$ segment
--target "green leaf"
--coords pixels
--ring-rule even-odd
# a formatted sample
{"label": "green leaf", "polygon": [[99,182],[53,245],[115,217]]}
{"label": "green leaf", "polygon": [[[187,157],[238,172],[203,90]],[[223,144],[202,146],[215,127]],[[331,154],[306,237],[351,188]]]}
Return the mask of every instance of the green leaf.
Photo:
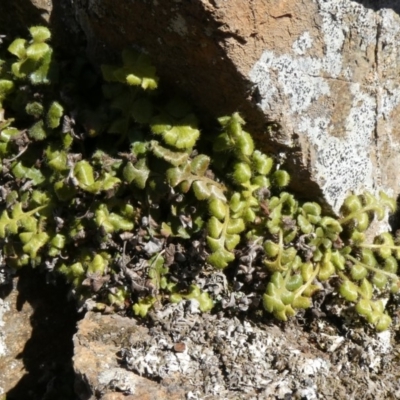
{"label": "green leaf", "polygon": [[233,143],[232,143],[228,134],[226,133],[222,133],[216,137],[213,143],[213,151],[216,152],[225,152],[232,149],[231,148]]}
{"label": "green leaf", "polygon": [[[108,82],[114,82],[116,79],[114,75],[114,73],[117,68],[116,66],[103,64],[100,67],[103,77],[104,80]],[[108,92],[104,92],[105,97],[108,98],[114,97],[114,92],[110,97],[110,92],[107,90],[111,87],[115,89],[115,86],[107,86],[103,85],[103,91],[105,90]]]}
{"label": "green leaf", "polygon": [[318,275],[319,280],[323,281],[327,281],[335,272],[335,267],[333,263],[328,259],[324,256],[322,257],[322,261],[320,265],[320,269]]}
{"label": "green leaf", "polygon": [[371,284],[368,279],[363,279],[359,288],[360,288],[360,293],[363,297],[365,299],[371,299],[373,294],[373,288]]}
{"label": "green leaf", "polygon": [[184,298],[189,299],[194,299],[198,301],[199,303],[199,307],[201,312],[207,312],[211,310],[213,308],[214,304],[210,296],[207,292],[201,291],[199,287],[196,285],[191,285],[189,289],[189,294],[185,295],[183,295]]}
{"label": "green leaf", "polygon": [[387,330],[390,326],[392,322],[392,320],[390,316],[385,313],[381,315],[378,321],[375,325],[375,326],[378,332]]}
{"label": "green leaf", "polygon": [[49,29],[43,26],[34,26],[29,28],[29,31],[35,43],[36,42],[43,42],[51,38],[51,33]]}
{"label": "green leaf", "polygon": [[147,124],[149,123],[153,113],[153,107],[151,102],[148,98],[142,97],[141,97],[132,104],[131,109],[131,115],[138,123],[143,124]]}
{"label": "green leaf", "polygon": [[323,217],[320,222],[320,224],[324,229],[326,231],[330,233],[334,233],[333,238],[336,238],[336,234],[341,233],[343,229],[339,222],[335,219],[331,217]]}
{"label": "green leaf", "polygon": [[304,282],[301,275],[299,274],[297,274],[292,276],[287,280],[286,285],[286,289],[290,291],[295,291],[300,288],[303,284]]}
{"label": "green leaf", "polygon": [[355,195],[350,195],[350,196],[346,198],[344,202],[342,207],[342,211],[345,215],[361,210],[363,206],[359,196]]}
{"label": "green leaf", "polygon": [[250,156],[253,154],[254,148],[254,142],[250,134],[246,132],[243,131],[241,136],[238,137],[236,141],[235,146],[237,148],[237,152],[239,157],[242,155],[246,156]]}
{"label": "green leaf", "polygon": [[264,249],[266,253],[267,256],[273,258],[277,256],[279,254],[280,250],[280,246],[276,243],[270,240],[266,240],[264,244]]}
{"label": "green leaf", "polygon": [[20,59],[24,59],[26,56],[26,45],[27,41],[24,39],[18,38],[13,41],[8,48],[8,51],[12,54],[16,56]]}
{"label": "green leaf", "polygon": [[350,272],[353,280],[361,280],[365,278],[368,274],[368,270],[366,268],[359,264],[354,264],[351,268]]}
{"label": "green leaf", "polygon": [[31,168],[29,169],[28,169],[26,174],[26,178],[31,180],[34,186],[39,185],[45,182],[46,181],[46,177],[42,174],[41,170],[35,168]]}
{"label": "green leaf", "polygon": [[127,133],[129,126],[129,118],[123,117],[114,120],[111,124],[107,131],[110,133],[123,135]]}
{"label": "green leaf", "polygon": [[[218,239],[220,236],[222,232],[223,228],[223,223],[222,223],[214,216],[212,216],[209,220],[207,226],[207,231],[208,233],[211,237],[212,238]],[[220,246],[216,247],[219,248]]]}
{"label": "green leaf", "polygon": [[273,180],[274,184],[280,188],[286,187],[289,184],[290,180],[290,176],[286,171],[282,170],[276,170],[272,175]]}
{"label": "green leaf", "polygon": [[240,236],[236,234],[231,234],[233,235],[226,234],[225,239],[225,246],[228,251],[232,251],[240,242]]}
{"label": "green leaf", "polygon": [[237,163],[233,166],[233,172],[232,176],[234,181],[238,184],[242,184],[248,182],[249,182],[250,179],[252,175],[250,166],[247,163],[241,162]]}
{"label": "green leaf", "polygon": [[150,147],[153,153],[156,157],[164,159],[166,161],[174,166],[178,166],[184,163],[188,160],[189,155],[185,152],[183,152],[173,151],[160,145],[159,145],[157,141],[151,141],[150,143]]}
{"label": "green leaf", "polygon": [[339,292],[343,298],[344,297],[347,300],[351,302],[355,302],[357,300],[358,296],[358,287],[352,282],[348,280],[346,280],[340,285],[339,290]]}
{"label": "green leaf", "polygon": [[212,198],[209,202],[208,206],[209,212],[210,210],[211,215],[219,219],[219,220],[223,220],[225,217],[227,213],[227,205],[221,200],[217,198]]}
{"label": "green leaf", "polygon": [[387,275],[383,272],[375,272],[372,279],[372,283],[379,289],[384,289],[388,281],[388,279]]}
{"label": "green leaf", "polygon": [[[29,75],[30,82],[34,85],[45,84],[49,84],[49,79],[48,75],[49,75],[51,61],[52,55],[52,51],[50,48],[44,55],[40,62],[40,66],[32,72]],[[26,75],[24,74],[21,76],[23,77]]]}
{"label": "green leaf", "polygon": [[29,45],[27,49],[26,50],[26,56],[30,59],[35,60],[33,61],[38,61],[43,58],[50,49],[49,45],[45,43],[34,43],[30,45]]}
{"label": "green leaf", "polygon": [[293,308],[298,309],[307,309],[311,307],[312,306],[312,302],[310,297],[302,296],[297,296],[299,297],[295,297],[292,304]]}
{"label": "green leaf", "polygon": [[193,183],[191,187],[192,187],[194,193],[197,200],[205,200],[209,199],[211,195],[211,191],[207,183],[203,181],[199,180],[198,180],[194,182]]}
{"label": "green leaf", "polygon": [[302,215],[298,215],[297,220],[297,222],[301,230],[304,234],[310,234],[313,230],[313,225]]}
{"label": "green leaf", "polygon": [[3,79],[0,79],[0,107],[2,102],[6,97],[9,94],[14,90],[14,84],[12,81]]}
{"label": "green leaf", "polygon": [[389,196],[385,193],[381,191],[379,194],[380,201],[383,206],[389,209],[390,212],[393,213],[395,212],[397,208],[397,204],[396,199],[393,198]]}
{"label": "green leaf", "polygon": [[380,245],[376,250],[378,251],[380,258],[381,256],[384,260],[385,259],[391,256],[392,252],[392,248],[394,247],[394,241],[392,236],[389,232],[385,232],[375,237],[374,242],[374,244]]}
{"label": "green leaf", "polygon": [[64,108],[57,102],[55,101],[53,102],[52,102],[47,113],[47,126],[52,129],[57,128],[60,124],[60,120],[63,115]]}
{"label": "green leaf", "polygon": [[206,172],[209,166],[210,162],[210,158],[206,155],[200,154],[193,158],[191,162],[191,169],[192,173],[197,175],[199,176],[203,176]]}
{"label": "green leaf", "polygon": [[107,191],[112,189],[120,183],[121,183],[121,180],[117,177],[113,176],[109,173],[105,172],[104,175],[99,181],[101,188],[101,190]]}
{"label": "green leaf", "polygon": [[370,315],[373,310],[371,304],[370,299],[368,299],[362,298],[364,299],[360,299],[355,308],[356,311],[359,315],[366,316]]}
{"label": "green leaf", "polygon": [[133,229],[134,225],[132,221],[130,221],[116,213],[110,213],[108,217],[108,221],[113,225],[114,231],[130,231]]}
{"label": "green leaf", "polygon": [[87,271],[89,273],[93,274],[97,273],[102,276],[108,263],[106,261],[100,254],[96,254],[89,264]]}
{"label": "green leaf", "polygon": [[245,230],[245,226],[244,222],[242,218],[238,218],[234,219],[231,218],[228,223],[226,231],[229,234],[238,234],[244,231]]}
{"label": "green leaf", "polygon": [[7,143],[11,141],[10,140],[20,132],[17,128],[12,127],[8,127],[6,128],[1,130],[0,133],[0,141],[3,142]]}
{"label": "green leaf", "polygon": [[219,269],[222,269],[228,266],[229,263],[232,262],[235,258],[233,253],[231,253],[223,248],[221,248],[207,257],[207,262]]}
{"label": "green leaf", "polygon": [[44,128],[44,124],[42,119],[31,126],[28,131],[28,135],[33,139],[37,141],[41,141],[45,139],[47,136],[47,134]]}
{"label": "green leaf", "polygon": [[94,179],[93,168],[88,161],[84,160],[83,160],[76,163],[74,169],[74,174],[78,181],[81,188],[84,189],[93,184],[94,183]]}
{"label": "green leaf", "polygon": [[149,167],[148,169],[145,159],[140,159],[134,166],[130,161],[126,164],[123,170],[123,176],[125,180],[129,183],[133,182],[139,189],[144,189],[150,173]]}
{"label": "green leaf", "polygon": [[68,170],[67,163],[67,153],[64,151],[51,151],[50,147],[49,146],[46,150],[46,155],[48,159],[47,165],[55,171],[60,172],[62,172]]}
{"label": "green leaf", "polygon": [[43,113],[43,106],[41,103],[37,102],[31,102],[26,105],[25,110],[26,111],[28,115],[34,116],[35,118],[39,118]]}
{"label": "green leaf", "polygon": [[11,71],[13,75],[17,78],[24,78],[26,77],[26,73],[22,71],[22,69],[24,61],[18,61],[20,62],[16,62],[11,65]]}
{"label": "green leaf", "polygon": [[37,230],[38,223],[37,219],[31,216],[27,216],[29,217],[21,218],[20,220],[21,228],[28,232],[35,233]]}
{"label": "green leaf", "polygon": [[254,170],[258,173],[262,175],[266,175],[269,174],[272,169],[273,165],[273,159],[264,154],[261,151],[257,150],[253,152],[252,157],[252,161]]}
{"label": "green leaf", "polygon": [[70,186],[63,180],[56,182],[53,187],[56,195],[59,200],[62,201],[67,201],[71,199],[75,196],[77,192],[75,188]]}
{"label": "green leaf", "polygon": [[94,219],[97,226],[102,228],[105,232],[110,233],[114,232],[115,228],[111,221],[109,221],[109,212],[106,205],[102,204],[95,211],[95,217]]}
{"label": "green leaf", "polygon": [[122,59],[123,57],[123,67],[106,66],[102,66],[102,72],[105,80],[111,82],[119,82],[134,86],[140,86],[144,89],[148,89],[153,90],[157,88],[158,78],[155,73],[155,69],[151,64],[149,57],[143,54],[140,54],[131,49],[123,50]]}
{"label": "green leaf", "polygon": [[163,132],[163,137],[165,141],[168,145],[173,146],[179,149],[188,149],[194,146],[200,134],[199,130],[189,125],[183,125],[179,126],[174,126],[168,130]]}
{"label": "green leaf", "polygon": [[389,257],[384,260],[384,271],[393,274],[397,274],[398,266],[397,260],[392,256]]}
{"label": "green leaf", "polygon": [[138,303],[134,304],[132,308],[136,316],[141,316],[142,318],[146,317],[147,313],[156,302],[157,300],[155,297],[151,296],[148,297],[139,299]]}
{"label": "green leaf", "polygon": [[356,229],[360,232],[365,232],[368,228],[370,224],[370,219],[369,221],[368,213],[359,213],[354,219],[356,222]]}
{"label": "green leaf", "polygon": [[135,86],[139,86],[141,84],[142,80],[141,78],[133,74],[128,74],[126,77],[126,82],[128,85]]}
{"label": "green leaf", "polygon": [[[23,246],[23,251],[28,254],[31,258],[35,258],[37,256],[37,252],[46,244],[49,239],[49,235],[45,232],[39,232],[41,233],[34,234],[30,237],[29,241]],[[22,233],[21,232],[20,237],[24,234]]]}

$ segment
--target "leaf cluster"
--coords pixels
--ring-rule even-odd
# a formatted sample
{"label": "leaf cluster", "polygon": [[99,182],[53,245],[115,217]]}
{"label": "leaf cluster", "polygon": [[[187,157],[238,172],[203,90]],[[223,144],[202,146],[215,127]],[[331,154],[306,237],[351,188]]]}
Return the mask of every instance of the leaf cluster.
{"label": "leaf cluster", "polygon": [[[265,277],[261,287],[263,308],[284,322],[298,311],[312,306],[312,296],[327,282],[338,282],[335,293],[378,330],[388,329],[391,320],[385,309],[385,298],[399,292],[398,265],[400,249],[396,239],[388,232],[379,235],[369,244],[366,233],[374,219],[381,220],[396,207],[395,201],[382,192],[376,197],[370,193],[351,195],[345,200],[339,217],[324,215],[318,202],[300,202],[288,189],[291,177],[272,157],[256,149],[251,135],[244,130],[245,122],[238,113],[220,118],[218,132],[213,135],[211,147],[207,147],[198,119],[189,104],[178,97],[159,95],[157,74],[147,56],[128,50],[122,53],[122,65],[102,66],[102,97],[94,101],[74,92],[68,100],[60,94],[71,91],[70,78],[85,68],[71,68],[71,76],[59,81],[54,73],[54,54],[49,44],[50,32],[45,27],[30,28],[31,40],[15,39],[0,63],[0,156],[2,163],[0,174],[0,245],[5,261],[15,269],[29,264],[64,274],[73,286],[78,299],[95,299],[97,310],[132,308],[135,314],[143,317],[159,302],[197,301],[202,312],[212,309],[217,300],[194,280],[183,282],[173,280],[171,262],[163,255],[169,243],[187,243],[196,238],[204,243],[206,255],[200,256],[203,271],[210,266],[222,270],[238,264],[238,254],[249,245],[262,242],[257,259]],[[80,110],[73,109],[70,104],[79,104]]]}

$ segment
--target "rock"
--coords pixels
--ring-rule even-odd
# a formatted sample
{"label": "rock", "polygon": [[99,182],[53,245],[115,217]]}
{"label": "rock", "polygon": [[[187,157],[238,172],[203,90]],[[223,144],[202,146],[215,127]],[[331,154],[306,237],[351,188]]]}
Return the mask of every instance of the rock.
{"label": "rock", "polygon": [[353,324],[350,328],[345,322],[339,329],[330,319],[308,320],[305,328],[300,325],[301,319],[293,319],[285,324],[284,329],[261,318],[240,320],[235,317],[193,313],[189,302],[167,305],[152,314],[151,320],[136,322],[132,319],[115,315],[102,315],[89,312],[80,323],[74,340],[75,346],[74,366],[77,376],[77,393],[81,393],[80,399],[122,400],[151,399],[202,399],[217,400],[284,399],[288,398],[311,400],[322,398],[348,399],[348,393],[353,393],[355,398],[375,399],[400,398],[400,386],[397,378],[399,365],[398,325],[390,331],[379,333],[372,332],[364,325]]}
{"label": "rock", "polygon": [[71,400],[73,393],[73,381],[74,377],[71,363],[72,351],[72,336],[74,332],[77,315],[74,303],[67,300],[67,288],[63,282],[58,282],[58,287],[47,283],[43,275],[26,267],[8,284],[0,285],[0,399],[3,393],[7,395],[7,400],[48,400],[52,399],[65,400]]}
{"label": "rock", "polygon": [[23,26],[49,21],[57,43],[71,53],[85,38],[89,55],[97,63],[109,61],[112,54],[117,55],[124,48],[132,46],[150,54],[163,81],[187,94],[204,114],[215,117],[238,111],[247,119],[248,129],[257,137],[259,147],[276,155],[279,161],[293,176],[291,188],[307,199],[320,199],[337,212],[347,193],[382,189],[395,196],[400,192],[397,170],[400,163],[400,129],[399,55],[396,44],[400,38],[400,5],[393,0],[369,1],[325,0],[276,1],[208,0],[183,1],[179,0],[120,2],[108,0],[50,2],[41,0],[20,0],[0,4],[0,15],[6,16],[20,32]]}
{"label": "rock", "polygon": [[17,312],[17,303],[18,293],[14,288],[8,296],[4,295],[12,288],[8,288],[3,287],[2,294],[0,301],[0,396],[6,393],[15,386],[25,374],[23,358],[18,357],[22,352],[26,343],[30,338],[32,331],[30,320],[33,310],[29,303],[25,303],[21,309]]}
{"label": "rock", "polygon": [[396,43],[400,41],[400,5],[394,1],[384,0],[379,2],[338,0],[333,1],[315,0],[290,1],[196,0],[188,2],[179,0],[120,2],[109,0],[75,1],[75,15],[86,35],[90,49],[99,49],[102,44],[119,51],[128,46],[139,48],[151,55],[162,78],[190,95],[197,104],[214,116],[240,111],[248,121],[249,129],[256,135],[260,147],[282,157],[281,161],[293,175],[292,188],[311,199],[321,196],[337,211],[346,195],[351,191],[383,189],[394,195],[399,194],[400,180],[396,177],[400,159],[400,128],[399,54]]}
{"label": "rock", "polygon": [[107,400],[117,400],[121,399],[128,400],[156,400],[167,399],[176,400],[184,398],[184,391],[179,387],[172,385],[159,385],[124,368],[119,353],[123,346],[128,346],[131,340],[141,340],[145,343],[149,338],[148,329],[138,324],[134,319],[126,318],[116,315],[104,315],[88,312],[85,317],[78,325],[78,331],[74,338],[74,354],[73,361],[76,374],[75,390],[82,400],[92,400],[96,399]]}

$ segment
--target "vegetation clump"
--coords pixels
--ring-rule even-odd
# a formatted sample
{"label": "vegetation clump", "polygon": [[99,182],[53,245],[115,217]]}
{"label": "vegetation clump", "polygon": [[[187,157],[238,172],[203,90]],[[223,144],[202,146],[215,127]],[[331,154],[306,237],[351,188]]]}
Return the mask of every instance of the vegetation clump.
{"label": "vegetation clump", "polygon": [[386,330],[392,321],[384,309],[388,294],[399,292],[398,264],[400,249],[397,239],[387,232],[376,237],[372,243],[367,242],[365,233],[374,219],[382,220],[388,211],[395,212],[396,202],[382,192],[376,197],[369,193],[349,196],[343,204],[339,218],[324,215],[318,203],[300,201],[286,189],[290,181],[290,175],[278,166],[274,158],[256,149],[251,135],[243,129],[244,121],[238,113],[218,119],[219,131],[214,136],[201,133],[198,119],[187,102],[158,90],[158,77],[147,56],[127,49],[122,55],[122,65],[103,65],[101,79],[85,60],[56,62],[49,43],[50,33],[46,27],[31,27],[31,40],[15,39],[0,55],[0,185],[0,244],[4,264],[15,269],[28,265],[64,274],[78,299],[99,310],[128,309],[143,317],[158,303],[166,301],[196,300],[200,311],[209,311],[221,302],[220,298],[200,285],[197,277],[216,270],[233,269],[236,283],[230,282],[232,292],[243,274],[251,296],[261,298],[264,309],[283,322],[300,310],[312,307],[312,295],[330,284],[345,301],[378,330]]}

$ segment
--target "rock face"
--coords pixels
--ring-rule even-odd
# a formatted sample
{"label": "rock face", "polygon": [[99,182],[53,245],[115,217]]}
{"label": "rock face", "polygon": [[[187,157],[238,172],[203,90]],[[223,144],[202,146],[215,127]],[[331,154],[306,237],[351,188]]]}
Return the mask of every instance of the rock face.
{"label": "rock face", "polygon": [[144,343],[149,340],[148,328],[136,324],[135,320],[114,315],[109,316],[88,312],[85,317],[78,325],[78,331],[74,338],[75,354],[73,359],[76,376],[75,390],[81,400],[92,400],[96,399],[107,400],[117,400],[121,399],[130,400],[138,399],[147,400],[158,400],[165,399],[176,400],[184,398],[185,392],[177,386],[171,385],[161,386],[126,369],[121,362],[121,358],[118,353],[125,346],[129,347],[131,342],[140,341]]}
{"label": "rock face", "polygon": [[350,393],[356,398],[380,400],[400,398],[398,343],[395,331],[388,331],[377,334],[369,332],[363,327],[348,329],[345,325],[341,334],[335,325],[326,320],[314,320],[304,329],[294,320],[285,324],[284,330],[275,325],[264,324],[261,320],[243,320],[193,312],[196,308],[189,301],[168,305],[154,313],[148,324],[140,325],[131,319],[90,313],[80,322],[74,339],[75,347],[74,366],[77,378],[76,393],[80,393],[80,400],[153,400],[203,399],[214,400],[299,399],[314,400],[324,398],[347,399]]}
{"label": "rock face", "polygon": [[116,2],[112,0],[65,0],[61,2],[19,0],[12,6],[0,5],[15,23],[27,21],[22,12],[24,3],[44,20],[49,20],[59,42],[66,47],[73,47],[72,38],[85,37],[89,54],[98,62],[106,60],[113,50],[117,55],[125,47],[133,46],[150,54],[163,80],[187,93],[204,112],[214,117],[240,110],[263,149],[276,155],[293,176],[292,189],[309,198],[322,198],[336,211],[348,191],[376,190],[383,189],[396,196],[400,190],[397,172],[400,161],[400,128],[399,54],[397,47],[400,37],[400,6],[397,1],[304,0],[298,1],[252,0],[192,0],[139,0],[128,2]]}
{"label": "rock face", "polygon": [[24,399],[29,400],[48,400],[52,399],[69,400],[74,399],[73,388],[73,382],[74,376],[71,361],[73,349],[72,344],[72,336],[74,332],[77,316],[75,303],[67,300],[67,289],[65,285],[57,285],[47,284],[43,276],[32,270],[26,268],[8,284],[2,283],[0,287],[0,400],[4,394],[8,400]]}
{"label": "rock face", "polygon": [[32,328],[29,319],[33,311],[29,304],[25,303],[19,312],[15,312],[17,308],[17,301],[18,293],[14,289],[9,296],[1,296],[0,301],[0,396],[6,393],[16,385],[25,374],[23,359],[17,356],[21,354],[26,343],[29,339],[32,332]]}
{"label": "rock face", "polygon": [[261,147],[282,156],[282,160],[294,175],[293,187],[311,198],[321,194],[336,211],[347,192],[381,188],[397,195],[400,185],[397,175],[400,158],[400,126],[399,53],[397,47],[400,37],[400,5],[396,1],[305,0],[297,1],[253,0],[196,0],[189,2],[180,0],[119,2],[111,0],[75,1],[75,15],[86,35],[90,47],[98,49],[99,42],[119,51],[128,45],[138,47],[151,54],[161,76],[190,94],[199,105],[215,116],[239,110],[245,116]]}

